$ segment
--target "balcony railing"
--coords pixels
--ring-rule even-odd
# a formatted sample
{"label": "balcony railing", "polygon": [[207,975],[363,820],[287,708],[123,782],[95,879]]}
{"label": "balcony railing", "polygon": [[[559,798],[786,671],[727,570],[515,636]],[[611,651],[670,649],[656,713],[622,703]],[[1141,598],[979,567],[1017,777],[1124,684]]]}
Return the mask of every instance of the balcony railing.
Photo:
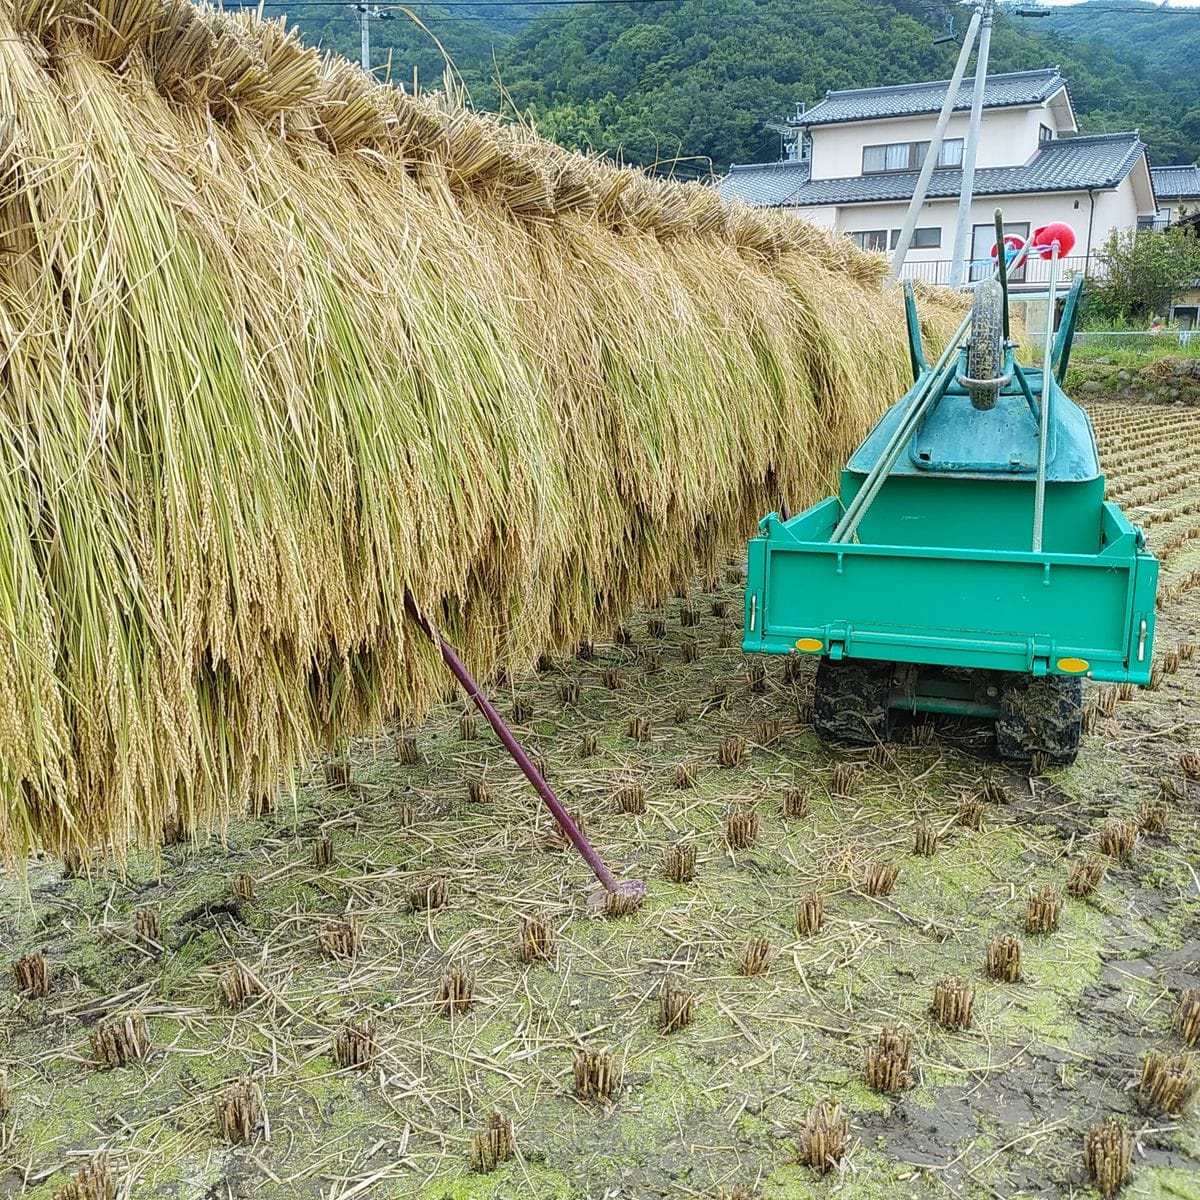
{"label": "balcony railing", "polygon": [[[919,280],[933,285],[948,286],[951,280],[952,259],[921,260],[907,259],[901,274],[901,278]],[[1049,279],[1049,260],[1029,259],[1021,269],[1010,275],[1010,283],[1014,290],[1034,290],[1047,287]],[[1095,278],[1102,274],[1102,268],[1095,257],[1071,256],[1059,260],[1059,277],[1060,285],[1068,282],[1080,273]],[[989,259],[971,263],[970,277],[972,281],[992,276],[995,264]]]}

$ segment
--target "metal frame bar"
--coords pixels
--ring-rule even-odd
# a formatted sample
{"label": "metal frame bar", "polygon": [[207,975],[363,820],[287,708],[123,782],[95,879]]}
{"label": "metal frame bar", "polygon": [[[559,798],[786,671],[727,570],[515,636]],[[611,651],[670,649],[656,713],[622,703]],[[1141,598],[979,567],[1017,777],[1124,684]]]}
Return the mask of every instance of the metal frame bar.
{"label": "metal frame bar", "polygon": [[897,281],[905,263],[912,238],[944,140],[944,135],[950,121],[982,19],[982,8],[977,8],[970,21],[946,96],[909,205],[889,272],[889,284]]}
{"label": "metal frame bar", "polygon": [[1039,415],[1039,440],[1037,474],[1035,487],[1032,550],[1035,554],[1043,550],[1044,517],[1051,401],[1053,392],[1053,355],[1055,328],[1054,316],[1057,299],[1057,280],[1060,243],[1056,240],[1051,244],[1050,277],[1044,345],[1041,407]]}

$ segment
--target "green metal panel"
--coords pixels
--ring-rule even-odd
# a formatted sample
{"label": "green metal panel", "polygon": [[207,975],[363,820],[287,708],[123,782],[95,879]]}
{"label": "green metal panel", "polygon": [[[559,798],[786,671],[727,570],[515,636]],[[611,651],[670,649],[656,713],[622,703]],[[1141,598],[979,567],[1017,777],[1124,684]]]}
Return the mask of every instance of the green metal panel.
{"label": "green metal panel", "polygon": [[[930,476],[940,473],[962,478],[1008,478],[1019,484],[1035,477],[1039,453],[1039,419],[1037,410],[1043,388],[1042,371],[1029,367],[1022,372],[1034,402],[1025,396],[1015,376],[990,410],[975,409],[963,385],[950,383],[908,441],[908,453],[893,465],[890,474]],[[1052,411],[1048,429],[1047,478],[1052,482],[1076,482],[1097,478],[1101,473],[1093,432],[1087,416],[1052,380]],[[925,382],[924,378],[886,412],[851,457],[846,469],[865,475],[875,466],[888,439],[901,423]],[[965,360],[960,360],[959,371],[965,370]]]}
{"label": "green metal panel", "polygon": [[[1031,547],[1034,485],[1032,480],[944,476],[896,475],[889,477],[859,527],[860,542],[889,545],[940,545],[966,548],[1019,550]],[[1099,549],[1100,525],[1098,518],[1104,495],[1104,478],[1080,482],[1047,484],[1043,546],[1049,551],[1067,553],[1094,553]],[[843,471],[841,500],[847,505],[859,489],[863,477]]]}
{"label": "green metal panel", "polygon": [[1102,507],[1104,548],[1089,554],[976,549],[939,546],[856,544],[831,546],[827,540],[841,510],[832,497],[786,523],[773,515],[762,522],[763,534],[750,542],[745,650],[790,654],[804,638],[814,653],[973,668],[1060,673],[1060,659],[1083,659],[1095,679],[1148,682],[1151,661],[1157,562],[1141,548],[1139,535],[1112,504]]}

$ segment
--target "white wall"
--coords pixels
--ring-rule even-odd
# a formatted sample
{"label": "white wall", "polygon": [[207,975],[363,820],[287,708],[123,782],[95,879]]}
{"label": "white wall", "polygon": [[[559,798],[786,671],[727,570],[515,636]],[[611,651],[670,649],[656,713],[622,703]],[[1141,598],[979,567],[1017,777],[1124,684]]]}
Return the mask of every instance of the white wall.
{"label": "white wall", "polygon": [[[838,209],[836,228],[848,234],[883,229],[889,231],[888,254],[891,246],[890,232],[901,228],[909,208],[905,202],[875,205],[845,206]],[[914,261],[934,261],[948,259],[951,255],[954,223],[957,209],[956,203],[948,201],[930,201],[925,203],[917,222],[919,228],[940,228],[942,232],[940,247],[923,250],[911,249],[908,257]]]}
{"label": "white wall", "polygon": [[837,229],[839,209],[833,206],[815,208],[793,208],[785,210],[790,214],[819,227],[827,229]]}
{"label": "white wall", "polygon": [[[1077,242],[1069,257],[1082,259],[1086,255],[1091,204],[1087,192],[976,198],[972,204],[971,224],[992,226],[994,210],[1001,207],[1006,224],[1028,223],[1031,230],[1055,220],[1067,223],[1075,231]],[[907,203],[864,204],[788,210],[798,216],[822,227],[851,233],[875,230],[888,230],[887,251],[890,255],[890,232],[901,228],[907,212]],[[1092,254],[1102,247],[1111,230],[1135,228],[1140,211],[1129,176],[1114,192],[1096,192],[1091,245]],[[918,227],[939,227],[943,231],[939,248],[910,250],[906,260],[912,265],[942,263],[951,258],[957,214],[956,199],[926,201],[917,222]],[[980,236],[986,243],[983,253],[989,252],[995,238],[989,234]],[[928,276],[934,278],[933,267]]]}
{"label": "white wall", "polygon": [[[936,115],[815,127],[812,131],[812,176],[814,180],[854,177],[862,175],[863,148],[869,145],[929,140],[936,125]],[[1040,125],[1056,128],[1058,117],[1044,106],[1027,109],[985,110],[982,116],[980,145],[977,160],[977,167],[1024,165],[1037,151]],[[965,139],[969,121],[967,112],[951,116],[945,137]]]}
{"label": "white wall", "polygon": [[1113,229],[1120,230],[1136,228],[1139,215],[1139,209],[1132,185],[1128,177],[1116,191],[1096,194],[1096,206],[1093,239],[1093,249],[1101,248]]}

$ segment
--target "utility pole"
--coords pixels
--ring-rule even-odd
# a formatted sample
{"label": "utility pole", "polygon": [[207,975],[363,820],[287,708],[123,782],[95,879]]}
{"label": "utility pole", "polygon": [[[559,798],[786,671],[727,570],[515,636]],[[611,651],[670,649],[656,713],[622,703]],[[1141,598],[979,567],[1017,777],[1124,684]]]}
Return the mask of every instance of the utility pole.
{"label": "utility pole", "polygon": [[974,179],[987,74],[995,0],[983,0],[977,11],[981,17],[980,39],[976,67],[969,127],[964,152],[963,171],[956,230],[950,270],[950,286],[962,286],[967,280],[968,241],[970,232]]}
{"label": "utility pole", "polygon": [[370,59],[370,4],[359,4],[357,7],[360,14],[361,46],[361,67],[365,74],[371,71]]}
{"label": "utility pole", "polygon": [[361,45],[361,54],[360,65],[364,73],[370,74],[372,69],[371,64],[370,21],[373,16],[383,21],[391,18],[392,14],[390,10],[373,7],[368,3],[354,5],[360,15]]}

